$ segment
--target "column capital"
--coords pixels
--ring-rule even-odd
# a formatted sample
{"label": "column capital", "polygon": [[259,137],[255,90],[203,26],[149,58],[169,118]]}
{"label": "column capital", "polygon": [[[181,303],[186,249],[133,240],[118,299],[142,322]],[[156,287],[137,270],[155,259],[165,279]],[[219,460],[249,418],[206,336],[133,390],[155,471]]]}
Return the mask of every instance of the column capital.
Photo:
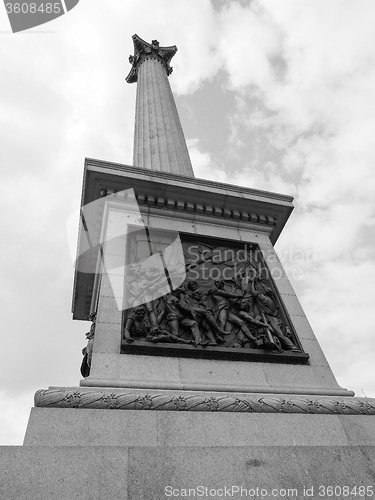
{"label": "column capital", "polygon": [[150,58],[159,60],[164,66],[168,77],[172,72],[173,68],[169,65],[172,58],[178,50],[176,46],[161,47],[157,40],[153,40],[151,44],[143,40],[136,34],[132,36],[134,47],[134,55],[129,57],[129,62],[133,65],[126,79],[127,83],[133,83],[137,81],[138,72],[138,68],[145,59]]}

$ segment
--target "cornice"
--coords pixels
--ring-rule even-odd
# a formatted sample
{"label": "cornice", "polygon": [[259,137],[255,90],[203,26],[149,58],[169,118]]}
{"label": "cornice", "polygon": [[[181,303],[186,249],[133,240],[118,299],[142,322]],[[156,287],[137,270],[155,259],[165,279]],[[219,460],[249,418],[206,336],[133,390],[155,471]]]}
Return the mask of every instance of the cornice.
{"label": "cornice", "polygon": [[203,179],[194,177],[190,177],[178,174],[172,174],[167,172],[155,171],[150,169],[96,159],[90,158],[85,158],[85,166],[88,170],[92,166],[106,169],[110,169],[125,173],[133,173],[156,179],[163,179],[173,181],[180,181],[191,186],[203,186],[203,187],[219,189],[235,194],[245,194],[265,198],[279,202],[284,202],[290,204],[292,204],[294,197],[289,195],[246,187]]}

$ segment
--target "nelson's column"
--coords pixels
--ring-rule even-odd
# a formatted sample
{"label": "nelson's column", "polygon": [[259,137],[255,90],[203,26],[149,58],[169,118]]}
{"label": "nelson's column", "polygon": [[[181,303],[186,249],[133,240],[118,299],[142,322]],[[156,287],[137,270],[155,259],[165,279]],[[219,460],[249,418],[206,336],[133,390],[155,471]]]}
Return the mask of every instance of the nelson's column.
{"label": "nelson's column", "polygon": [[92,159],[85,160],[80,230],[73,299],[73,319],[92,321],[82,367],[83,378],[78,387],[51,388],[37,391],[23,446],[13,451],[15,468],[38,492],[43,488],[46,498],[58,490],[60,498],[158,498],[184,496],[184,490],[191,489],[190,496],[205,491],[207,498],[229,491],[234,498],[263,496],[294,489],[289,498],[329,497],[328,487],[338,487],[334,495],[354,498],[354,486],[361,497],[372,498],[375,459],[375,399],[355,398],[352,392],[339,386],[332,372],[273,248],[293,208],[291,196],[203,180],[195,178],[168,78],[172,71],[170,63],[177,50],[175,46],[162,47],[156,39],[149,43],[134,35],[134,55],[129,58],[132,67],[126,81],[137,84],[133,166]]}

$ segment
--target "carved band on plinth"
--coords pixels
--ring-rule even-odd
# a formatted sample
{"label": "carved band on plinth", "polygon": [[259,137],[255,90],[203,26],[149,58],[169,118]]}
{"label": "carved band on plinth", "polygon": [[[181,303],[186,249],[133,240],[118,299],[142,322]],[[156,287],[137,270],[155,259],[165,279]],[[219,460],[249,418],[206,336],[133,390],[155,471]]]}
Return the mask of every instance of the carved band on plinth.
{"label": "carved band on plinth", "polygon": [[214,396],[199,394],[187,395],[182,393],[166,394],[124,392],[94,391],[85,391],[78,388],[74,390],[54,389],[40,390],[36,392],[34,399],[36,407],[53,408],[106,409],[127,410],[191,411],[214,412],[277,413],[351,415],[375,415],[375,399],[361,398],[352,399],[342,398],[312,397],[298,396],[294,397],[264,396]]}

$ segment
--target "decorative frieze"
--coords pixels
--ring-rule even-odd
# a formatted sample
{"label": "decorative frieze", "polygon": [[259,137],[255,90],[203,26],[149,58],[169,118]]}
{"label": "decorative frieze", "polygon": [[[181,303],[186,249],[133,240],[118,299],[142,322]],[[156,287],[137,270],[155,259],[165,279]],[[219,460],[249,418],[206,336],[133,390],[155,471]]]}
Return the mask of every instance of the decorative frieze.
{"label": "decorative frieze", "polygon": [[[147,238],[141,241],[138,237],[129,240],[128,250],[130,255],[128,275],[126,283],[128,309],[123,313],[124,327],[121,353],[127,354],[187,357],[196,358],[285,363],[306,363],[310,357],[302,349],[276,287],[269,269],[258,246],[240,243],[224,244],[222,240],[183,235],[178,235],[178,245],[175,244],[176,233],[158,230],[149,232]],[[150,268],[140,257],[147,255],[150,248],[165,256],[162,269],[156,268],[153,262]]]}
{"label": "decorative frieze", "polygon": [[219,412],[308,414],[353,415],[375,415],[375,400],[367,398],[348,398],[304,396],[242,395],[206,395],[201,393],[187,394],[183,392],[165,393],[149,393],[114,390],[113,392],[96,389],[90,390],[78,388],[70,389],[58,389],[37,390],[34,399],[35,407],[54,408],[103,409],[114,410],[145,410],[178,411]]}
{"label": "decorative frieze", "polygon": [[[161,196],[156,196],[136,191],[135,196],[139,206],[145,206],[163,208],[167,210],[175,210],[184,211],[189,213],[204,214],[210,217],[231,219],[235,220],[239,220],[253,224],[259,224],[265,226],[276,226],[277,222],[277,218],[264,214],[257,214],[230,208],[200,204],[201,203],[195,204],[191,202],[182,200],[178,200]],[[114,194],[114,190],[103,187],[101,191],[105,197],[110,194]],[[123,202],[124,191],[120,191],[118,195]],[[128,195],[128,200],[131,195],[131,190]]]}
{"label": "decorative frieze", "polygon": [[270,226],[275,226],[277,221],[275,217],[263,214],[256,214],[225,207],[214,206],[201,204],[202,203],[195,204],[191,202],[182,200],[177,200],[170,198],[166,198],[162,196],[155,196],[140,192],[136,194],[137,201],[140,206],[145,205],[152,207],[164,208],[167,210],[176,210],[199,214],[204,214],[210,217],[231,219],[235,220],[239,220],[253,224],[258,224]]}

